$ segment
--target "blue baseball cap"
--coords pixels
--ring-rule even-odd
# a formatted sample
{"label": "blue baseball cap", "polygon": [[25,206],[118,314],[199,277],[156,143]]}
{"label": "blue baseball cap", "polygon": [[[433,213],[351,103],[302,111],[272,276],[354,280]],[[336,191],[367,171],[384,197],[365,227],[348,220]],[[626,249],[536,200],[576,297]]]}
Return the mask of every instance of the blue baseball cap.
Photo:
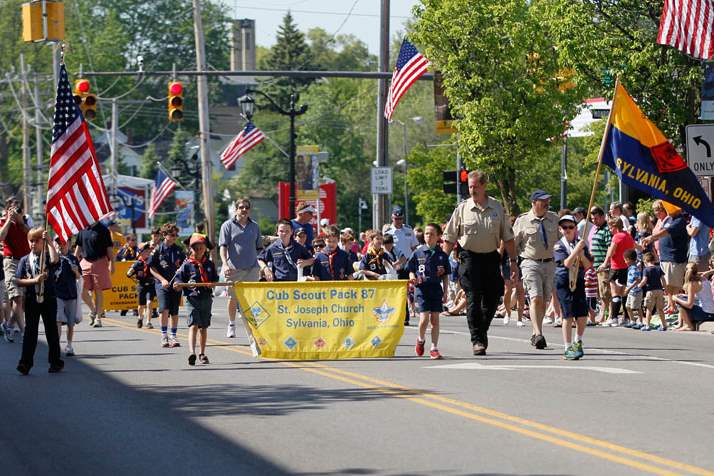
{"label": "blue baseball cap", "polygon": [[400,206],[395,206],[392,211],[392,214],[393,216],[402,217],[404,216],[404,211],[402,207]]}
{"label": "blue baseball cap", "polygon": [[537,200],[546,200],[551,198],[551,195],[546,192],[542,190],[538,189],[538,190],[533,191],[530,196],[530,198],[531,202]]}

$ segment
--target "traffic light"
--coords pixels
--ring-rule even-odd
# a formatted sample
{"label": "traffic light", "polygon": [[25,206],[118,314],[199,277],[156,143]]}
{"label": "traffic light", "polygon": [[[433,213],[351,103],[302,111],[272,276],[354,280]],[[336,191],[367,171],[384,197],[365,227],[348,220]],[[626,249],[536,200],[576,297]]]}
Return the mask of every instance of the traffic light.
{"label": "traffic light", "polygon": [[449,194],[454,194],[458,193],[460,197],[465,199],[469,196],[468,181],[468,176],[469,172],[464,167],[458,171],[452,170],[443,172],[443,192]]}
{"label": "traffic light", "polygon": [[183,94],[183,88],[182,83],[174,81],[169,83],[168,88],[168,118],[170,122],[180,122],[183,118],[183,109],[184,105]]}
{"label": "traffic light", "polygon": [[74,100],[79,107],[85,119],[90,121],[96,119],[97,99],[96,94],[91,93],[91,87],[90,82],[86,79],[79,79],[74,81]]}

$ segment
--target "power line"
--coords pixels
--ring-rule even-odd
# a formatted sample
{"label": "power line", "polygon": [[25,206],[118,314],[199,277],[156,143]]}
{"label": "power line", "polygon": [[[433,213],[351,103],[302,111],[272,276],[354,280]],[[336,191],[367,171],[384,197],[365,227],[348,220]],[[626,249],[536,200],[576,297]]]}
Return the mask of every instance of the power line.
{"label": "power line", "polygon": [[[349,12],[322,11],[314,10],[299,10],[288,8],[255,7],[244,6],[237,6],[242,9],[264,11],[285,12],[289,11],[293,13],[319,14],[324,15],[343,16]],[[360,17],[380,18],[380,14],[356,13],[352,13],[351,16]],[[390,15],[390,18],[409,19],[409,16]]]}

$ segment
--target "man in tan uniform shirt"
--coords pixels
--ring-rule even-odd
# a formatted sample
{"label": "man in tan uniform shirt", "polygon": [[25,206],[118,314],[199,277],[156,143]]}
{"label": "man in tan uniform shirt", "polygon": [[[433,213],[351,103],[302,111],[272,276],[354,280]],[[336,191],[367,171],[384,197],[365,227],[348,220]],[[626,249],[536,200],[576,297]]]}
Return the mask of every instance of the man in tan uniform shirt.
{"label": "man in tan uniform shirt", "polygon": [[510,218],[500,203],[486,194],[486,176],[480,171],[469,172],[468,182],[470,197],[458,205],[447,225],[443,236],[445,253],[449,254],[457,241],[460,247],[459,258],[459,268],[460,284],[467,297],[467,320],[469,327],[474,355],[485,355],[488,344],[487,332],[504,290],[504,283],[501,271],[498,248],[502,240],[505,244],[506,249],[513,262],[511,268],[513,272],[511,279],[517,279],[517,270],[513,234],[510,224]]}
{"label": "man in tan uniform shirt", "polygon": [[554,287],[555,263],[553,257],[554,246],[559,239],[558,215],[548,210],[551,196],[542,190],[536,190],[531,195],[532,209],[528,212],[520,215],[516,220],[513,226],[515,245],[521,259],[521,272],[524,285],[530,299],[530,312],[533,331],[530,343],[538,349],[544,349],[547,345],[542,332],[542,324],[545,312],[545,306],[550,299]]}

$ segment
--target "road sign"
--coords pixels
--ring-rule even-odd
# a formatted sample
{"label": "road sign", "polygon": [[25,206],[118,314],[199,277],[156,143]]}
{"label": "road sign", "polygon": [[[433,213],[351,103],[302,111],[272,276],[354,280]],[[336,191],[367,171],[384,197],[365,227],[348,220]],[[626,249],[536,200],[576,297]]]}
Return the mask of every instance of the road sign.
{"label": "road sign", "polygon": [[371,170],[371,194],[381,194],[388,195],[392,194],[392,167],[373,167]]}
{"label": "road sign", "polygon": [[696,125],[689,125],[686,127],[687,145],[687,161],[689,166],[696,176],[714,176],[714,124],[698,124]]}

